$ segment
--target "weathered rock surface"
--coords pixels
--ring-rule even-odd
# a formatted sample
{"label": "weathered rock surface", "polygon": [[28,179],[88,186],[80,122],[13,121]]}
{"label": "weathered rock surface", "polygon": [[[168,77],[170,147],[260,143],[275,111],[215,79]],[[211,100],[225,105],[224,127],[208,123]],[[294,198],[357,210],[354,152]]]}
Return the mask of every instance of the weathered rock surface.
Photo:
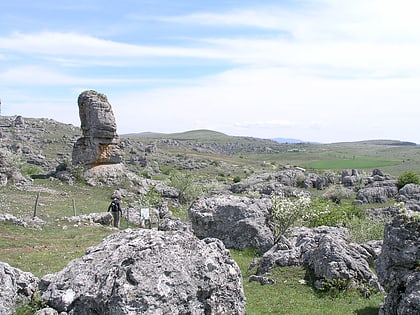
{"label": "weathered rock surface", "polygon": [[292,235],[289,239],[290,244],[279,243],[275,245],[263,255],[257,270],[257,275],[264,275],[271,269],[277,266],[303,265],[311,270],[316,278],[315,285],[320,289],[324,280],[344,279],[364,293],[368,293],[369,289],[381,290],[377,277],[369,268],[369,263],[376,254],[374,246],[368,245],[364,247],[350,242],[350,236],[346,228],[327,227],[307,228],[303,227],[301,228],[292,229]]}
{"label": "weathered rock surface", "polygon": [[384,240],[382,252],[377,261],[376,266],[378,277],[387,294],[379,314],[385,315],[392,314],[420,314],[420,250],[420,223],[418,219],[409,214],[402,214],[395,217],[391,222],[386,225],[384,233]]}
{"label": "weathered rock surface", "polygon": [[213,237],[222,240],[226,247],[237,249],[253,248],[262,253],[269,249],[274,243],[274,236],[273,232],[269,227],[269,210],[271,206],[271,202],[269,198],[257,199],[228,195],[222,195],[208,198],[201,198],[195,201],[189,209],[189,217],[190,217],[194,234],[200,238]]}
{"label": "weathered rock surface", "polygon": [[274,173],[268,173],[255,175],[240,182],[231,185],[230,190],[234,193],[242,193],[257,192],[263,195],[269,195],[274,192],[285,191],[293,187],[308,188],[316,188],[320,190],[324,189],[330,185],[334,179],[327,176],[322,176],[312,173],[306,173],[305,171],[298,169],[289,169]]}
{"label": "weathered rock surface", "polygon": [[133,230],[128,229],[105,238],[98,246],[88,249],[85,256],[70,263],[60,272],[42,277],[40,285],[43,299],[53,308],[60,312],[64,311],[71,315],[104,314],[102,315],[138,314],[245,314],[245,299],[242,287],[241,272],[221,241],[214,239],[199,240],[192,233],[182,232],[166,232],[142,229]]}
{"label": "weathered rock surface", "polygon": [[407,184],[399,190],[399,195],[398,199],[404,202],[406,208],[411,210],[414,211],[420,212],[420,185],[412,184]]}
{"label": "weathered rock surface", "polygon": [[0,315],[8,315],[14,314],[16,307],[19,303],[25,303],[30,301],[35,293],[38,285],[39,279],[29,272],[25,272],[13,267],[6,263],[0,262]]}
{"label": "weathered rock surface", "polygon": [[31,184],[31,181],[27,179],[21,174],[16,161],[18,160],[18,156],[17,156],[8,150],[0,148],[0,186],[5,186],[7,183],[28,185]]}
{"label": "weathered rock surface", "polygon": [[94,224],[106,226],[110,226],[113,218],[111,213],[109,212],[102,212],[100,213],[92,213],[85,215],[74,216],[65,218],[68,222],[75,224],[82,225],[94,225]]}
{"label": "weathered rock surface", "polygon": [[80,94],[78,99],[79,113],[83,136],[77,140],[73,148],[72,159],[72,165],[82,164],[90,167],[107,164],[117,164],[122,162],[122,151],[120,139],[117,135],[115,118],[110,104],[106,96],[95,91],[89,90]]}
{"label": "weathered rock surface", "polygon": [[394,184],[390,186],[386,186],[378,187],[380,186],[373,187],[369,187],[360,189],[357,194],[356,199],[359,200],[364,203],[385,203],[387,202],[389,198],[394,198],[397,196],[398,192],[397,186]]}

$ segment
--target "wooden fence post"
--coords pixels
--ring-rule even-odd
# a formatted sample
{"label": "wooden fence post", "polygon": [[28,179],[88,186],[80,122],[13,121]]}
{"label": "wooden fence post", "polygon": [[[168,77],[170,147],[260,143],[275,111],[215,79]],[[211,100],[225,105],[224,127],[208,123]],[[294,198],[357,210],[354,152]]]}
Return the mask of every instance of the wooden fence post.
{"label": "wooden fence post", "polygon": [[40,192],[38,192],[35,203],[34,210],[33,218],[37,217],[38,207],[40,195]]}
{"label": "wooden fence post", "polygon": [[76,207],[75,200],[73,197],[72,201],[73,211],[74,216],[76,216]]}

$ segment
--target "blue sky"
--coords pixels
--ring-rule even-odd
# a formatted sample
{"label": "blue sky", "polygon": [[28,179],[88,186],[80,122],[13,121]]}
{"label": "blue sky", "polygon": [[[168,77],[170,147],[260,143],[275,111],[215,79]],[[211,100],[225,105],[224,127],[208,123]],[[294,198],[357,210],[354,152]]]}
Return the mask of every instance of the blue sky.
{"label": "blue sky", "polygon": [[195,129],[211,129],[229,134],[270,138],[281,137],[323,142],[353,141],[371,139],[396,139],[420,143],[419,121],[420,115],[420,2],[416,0],[350,0],[244,1],[95,0],[27,1],[16,0],[0,2],[0,97],[2,101],[1,114],[6,116],[45,117],[80,126],[76,97],[84,90],[93,89],[107,95],[116,117],[119,134],[148,131],[163,132],[179,132]]}

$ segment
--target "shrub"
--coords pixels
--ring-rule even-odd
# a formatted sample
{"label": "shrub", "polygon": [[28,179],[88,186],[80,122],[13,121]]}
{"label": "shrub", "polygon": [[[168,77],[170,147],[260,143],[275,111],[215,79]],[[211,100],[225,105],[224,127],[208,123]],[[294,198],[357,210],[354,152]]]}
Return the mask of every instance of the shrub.
{"label": "shrub", "polygon": [[364,210],[360,207],[349,203],[343,204],[338,204],[334,202],[322,199],[315,199],[311,204],[311,208],[307,216],[306,220],[310,227],[322,226],[322,225],[339,227],[348,226],[351,221],[355,218],[364,219],[366,215]]}
{"label": "shrub", "polygon": [[238,176],[236,176],[233,178],[233,182],[236,183],[240,182],[241,180],[242,179]]}
{"label": "shrub", "polygon": [[351,235],[353,241],[360,244],[373,240],[383,240],[384,236],[384,230],[387,220],[378,218],[379,219],[372,219],[368,218],[364,219],[357,218],[353,218],[347,225]]}
{"label": "shrub", "polygon": [[323,198],[328,199],[332,201],[337,204],[339,204],[345,199],[349,199],[353,197],[354,197],[354,192],[346,188],[339,185],[338,186],[334,185],[327,188],[326,192],[323,194]]}
{"label": "shrub", "polygon": [[192,175],[190,174],[178,172],[173,172],[170,177],[170,186],[174,187],[178,191],[179,195],[179,202],[184,205],[189,204],[197,198],[202,192],[199,186],[195,183]]}
{"label": "shrub", "polygon": [[398,178],[398,184],[397,182],[398,188],[399,189],[400,189],[406,185],[411,183],[414,184],[420,184],[420,180],[418,175],[414,172],[410,171],[409,171],[402,173]]}
{"label": "shrub", "polygon": [[282,193],[279,195],[272,194],[271,197],[272,204],[271,211],[271,221],[273,225],[275,234],[275,242],[277,243],[284,235],[289,228],[299,220],[305,217],[310,207],[311,200],[307,193],[301,192],[295,198],[291,198],[287,197]]}

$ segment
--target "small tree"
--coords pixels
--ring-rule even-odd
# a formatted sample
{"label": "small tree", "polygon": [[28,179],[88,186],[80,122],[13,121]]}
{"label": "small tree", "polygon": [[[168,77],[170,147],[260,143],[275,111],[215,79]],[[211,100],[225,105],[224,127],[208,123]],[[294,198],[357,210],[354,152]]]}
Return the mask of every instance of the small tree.
{"label": "small tree", "polygon": [[310,208],[311,200],[307,193],[301,192],[295,197],[291,198],[287,197],[282,193],[279,195],[272,194],[271,197],[272,204],[271,211],[271,221],[273,225],[274,229],[275,237],[275,243],[278,243],[280,239],[284,239],[286,231],[294,224],[300,219],[303,219],[308,213]]}

